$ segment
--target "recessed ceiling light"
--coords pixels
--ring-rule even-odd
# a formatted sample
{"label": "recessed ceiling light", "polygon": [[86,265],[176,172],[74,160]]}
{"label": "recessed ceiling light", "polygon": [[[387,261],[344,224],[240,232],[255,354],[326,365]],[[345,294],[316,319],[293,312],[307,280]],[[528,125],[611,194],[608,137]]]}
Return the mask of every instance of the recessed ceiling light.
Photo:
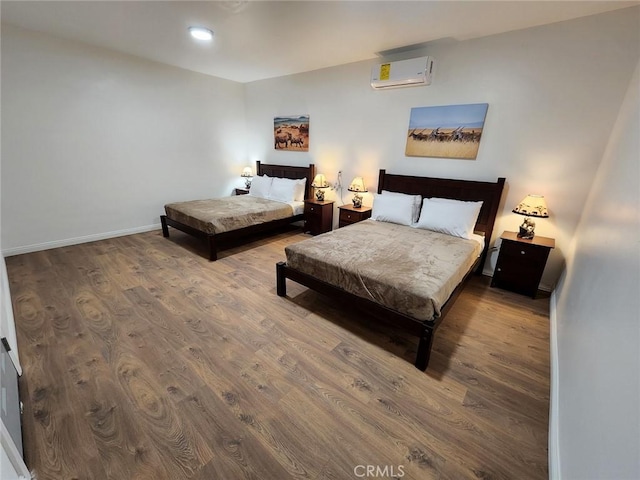
{"label": "recessed ceiling light", "polygon": [[197,27],[191,26],[193,27],[189,27],[189,31],[192,37],[201,40],[211,40],[213,37],[213,31],[209,29],[202,27]]}

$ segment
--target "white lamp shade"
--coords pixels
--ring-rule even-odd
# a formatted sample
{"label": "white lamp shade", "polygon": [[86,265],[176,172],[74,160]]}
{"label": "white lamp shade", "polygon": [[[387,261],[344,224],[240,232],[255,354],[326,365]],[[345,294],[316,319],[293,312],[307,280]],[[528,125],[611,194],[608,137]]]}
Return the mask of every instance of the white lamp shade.
{"label": "white lamp shade", "polygon": [[549,217],[546,202],[542,195],[528,194],[512,211],[515,213],[522,215],[533,217],[545,218]]}
{"label": "white lamp shade", "polygon": [[251,167],[244,167],[243,171],[242,172],[241,177],[253,177],[252,171]]}
{"label": "white lamp shade", "polygon": [[349,191],[354,192],[367,192],[367,190],[364,183],[363,177],[355,177],[352,181],[348,188]]}
{"label": "white lamp shade", "polygon": [[315,188],[327,188],[329,187],[329,183],[328,183],[324,174],[317,174],[314,178],[313,182],[312,182],[311,186]]}

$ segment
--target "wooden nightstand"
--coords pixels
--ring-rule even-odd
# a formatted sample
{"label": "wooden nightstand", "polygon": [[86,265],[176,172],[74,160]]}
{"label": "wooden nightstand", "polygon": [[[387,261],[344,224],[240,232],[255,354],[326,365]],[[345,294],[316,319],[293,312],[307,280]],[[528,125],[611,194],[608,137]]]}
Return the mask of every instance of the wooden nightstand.
{"label": "wooden nightstand", "polygon": [[305,199],[304,211],[305,223],[304,230],[309,232],[313,235],[317,235],[323,233],[331,231],[333,224],[333,207],[334,201],[319,201],[311,199]]}
{"label": "wooden nightstand", "polygon": [[516,233],[504,231],[501,237],[502,241],[491,285],[531,296],[534,299],[551,249],[555,247],[555,239],[535,235],[537,236],[529,240],[518,238]]}
{"label": "wooden nightstand", "polygon": [[360,208],[354,208],[352,204],[346,204],[339,207],[339,228],[355,223],[362,221],[371,217],[372,208],[364,206]]}
{"label": "wooden nightstand", "polygon": [[247,189],[239,188],[235,188],[235,195],[245,195],[249,193],[249,190]]}

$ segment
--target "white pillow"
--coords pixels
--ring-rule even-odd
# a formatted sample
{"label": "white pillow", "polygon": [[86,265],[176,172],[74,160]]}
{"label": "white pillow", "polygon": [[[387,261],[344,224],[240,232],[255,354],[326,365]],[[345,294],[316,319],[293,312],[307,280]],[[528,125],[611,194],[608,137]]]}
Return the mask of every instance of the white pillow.
{"label": "white pillow", "polygon": [[464,208],[464,204],[469,203],[479,203],[481,208],[482,204],[482,202],[477,202],[465,201],[447,198],[433,197],[429,199],[434,202],[443,203],[458,204],[462,204],[461,208]]}
{"label": "white pillow", "polygon": [[469,203],[464,201],[460,200],[446,198],[432,197],[429,199],[434,202],[445,203],[451,203],[455,204],[458,203]]}
{"label": "white pillow", "polygon": [[294,201],[298,202],[303,201],[304,201],[304,197],[306,184],[306,178],[302,178],[304,179],[294,180],[294,181],[296,185],[294,191]]}
{"label": "white pillow", "polygon": [[374,199],[371,218],[374,220],[411,226],[413,222],[413,218],[414,198],[409,195],[401,195],[375,194]]}
{"label": "white pillow", "polygon": [[397,192],[393,192],[382,190],[381,194],[387,195],[411,197],[413,201],[412,218],[412,223],[414,223],[418,220],[422,204],[422,195],[411,195]]}
{"label": "white pillow", "polygon": [[467,239],[472,239],[475,224],[482,205],[482,201],[476,202],[468,202],[445,199],[431,199],[425,198],[416,227],[443,233]]}
{"label": "white pillow", "polygon": [[265,175],[261,177],[257,176],[252,179],[251,185],[249,191],[249,195],[264,198],[268,198],[271,189],[273,178]]}
{"label": "white pillow", "polygon": [[[273,178],[273,180],[268,198],[275,201],[289,203],[294,201],[300,187],[297,180],[281,178]],[[303,193],[304,191],[304,185],[303,188]]]}

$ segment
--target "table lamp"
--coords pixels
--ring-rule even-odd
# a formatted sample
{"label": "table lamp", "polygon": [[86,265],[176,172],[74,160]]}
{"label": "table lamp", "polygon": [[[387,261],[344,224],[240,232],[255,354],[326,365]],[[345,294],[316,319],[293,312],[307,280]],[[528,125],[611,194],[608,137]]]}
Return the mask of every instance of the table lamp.
{"label": "table lamp", "polygon": [[361,208],[362,204],[363,196],[359,193],[364,193],[368,191],[365,186],[364,181],[362,177],[355,177],[352,181],[348,188],[348,191],[354,192],[354,196],[352,200],[354,208]]}
{"label": "table lamp", "polygon": [[549,217],[546,203],[542,195],[528,194],[511,212],[525,216],[523,223],[519,228],[518,237],[525,239],[532,239],[534,236],[535,222],[529,217],[547,218]]}
{"label": "table lamp", "polygon": [[251,167],[244,167],[243,171],[242,172],[241,177],[245,178],[245,186],[247,190],[251,187],[251,181],[253,176]]}
{"label": "table lamp", "polygon": [[324,189],[328,188],[330,186],[326,179],[325,174],[317,174],[314,179],[311,185],[315,190],[315,196],[316,200],[320,201],[324,201],[325,195]]}

